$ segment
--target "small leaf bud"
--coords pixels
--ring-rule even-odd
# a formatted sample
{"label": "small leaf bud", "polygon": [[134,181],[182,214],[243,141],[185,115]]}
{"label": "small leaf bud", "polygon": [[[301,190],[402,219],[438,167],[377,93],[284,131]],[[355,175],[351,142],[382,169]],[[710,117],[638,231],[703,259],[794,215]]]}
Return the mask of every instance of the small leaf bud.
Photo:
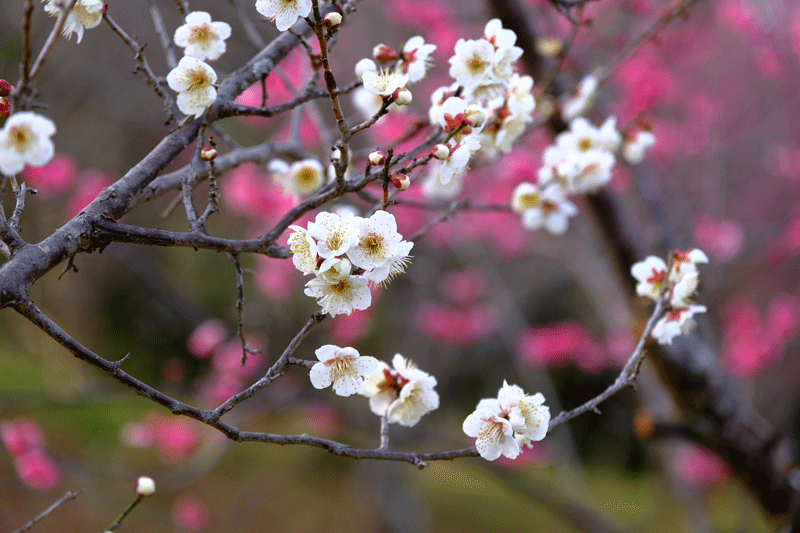
{"label": "small leaf bud", "polygon": [[153,495],[155,492],[155,484],[152,478],[146,476],[142,476],[138,478],[136,486],[136,491],[139,496],[144,497]]}
{"label": "small leaf bud", "polygon": [[475,105],[471,105],[466,108],[465,113],[465,121],[467,125],[474,127],[481,127],[486,120],[486,114],[482,107]]}
{"label": "small leaf bud", "polygon": [[435,146],[432,150],[433,155],[437,160],[441,160],[443,161],[448,159],[450,155],[450,148],[445,144],[440,143]]}
{"label": "small leaf bud", "polygon": [[327,29],[333,31],[337,29],[341,25],[342,19],[342,15],[337,12],[332,12],[327,14],[324,18],[324,24]]}
{"label": "small leaf bud", "polygon": [[403,191],[407,189],[410,185],[410,181],[407,175],[402,173],[392,173],[389,177],[392,183],[398,190]]}
{"label": "small leaf bud", "polygon": [[202,160],[208,162],[213,161],[217,156],[217,150],[211,146],[207,146],[201,150],[200,155]]}
{"label": "small leaf bud", "polygon": [[396,105],[400,106],[404,106],[410,104],[412,100],[412,94],[407,88],[401,87],[394,92],[392,96]]}
{"label": "small leaf bud", "polygon": [[369,160],[372,165],[383,165],[386,161],[386,157],[382,151],[377,150],[370,153],[368,157]]}
{"label": "small leaf bud", "polygon": [[393,61],[398,59],[399,55],[396,51],[389,46],[385,44],[377,44],[373,49],[373,55],[374,59],[382,63]]}

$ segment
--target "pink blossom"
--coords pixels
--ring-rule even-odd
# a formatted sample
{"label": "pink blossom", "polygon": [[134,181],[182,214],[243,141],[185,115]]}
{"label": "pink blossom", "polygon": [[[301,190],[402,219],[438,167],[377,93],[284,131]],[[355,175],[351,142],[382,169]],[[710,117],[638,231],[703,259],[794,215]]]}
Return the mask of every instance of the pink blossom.
{"label": "pink blossom", "polygon": [[197,326],[190,336],[187,342],[187,347],[190,354],[194,357],[200,359],[208,358],[221,344],[227,337],[227,329],[224,323],[218,319],[208,319]]}
{"label": "pink blossom", "polygon": [[214,373],[204,384],[199,394],[209,406],[215,407],[223,403],[235,394],[245,388],[243,378],[237,375],[222,375]]}
{"label": "pink blossom", "polygon": [[37,189],[38,195],[45,199],[53,198],[63,193],[71,187],[75,179],[77,172],[77,167],[74,161],[70,156],[63,154],[56,154],[50,162],[43,166],[39,167],[35,167],[28,165],[21,175],[29,186]]}
{"label": "pink blossom", "polygon": [[581,368],[587,371],[598,371],[604,369],[604,350],[589,330],[578,322],[563,321],[543,326],[530,326],[519,335],[517,342],[517,350],[523,361],[533,366],[546,367],[558,365],[570,361],[574,362]]}
{"label": "pink blossom", "polygon": [[26,418],[17,418],[12,420],[0,422],[0,439],[8,451],[13,456],[18,456],[32,449],[40,448],[44,442],[43,434],[37,422]]}
{"label": "pink blossom", "polygon": [[740,251],[744,236],[742,225],[732,219],[718,221],[709,214],[702,214],[695,218],[694,229],[694,237],[698,246],[709,253],[712,257],[722,262],[730,261]]}
{"label": "pink blossom", "polygon": [[257,264],[254,274],[256,285],[263,295],[274,301],[282,302],[288,300],[292,295],[297,293],[297,288],[303,279],[302,273],[297,270],[290,259],[275,259],[259,255],[257,258]]}
{"label": "pink blossom", "polygon": [[61,483],[61,475],[60,471],[53,461],[41,450],[35,449],[27,451],[14,458],[14,467],[20,479],[24,485],[31,489],[44,492],[51,490]]}
{"label": "pink blossom", "polygon": [[342,346],[352,346],[369,332],[374,322],[375,296],[373,293],[373,305],[361,312],[348,315],[337,316],[336,320],[331,322],[331,328],[330,333],[332,341],[336,344]]}
{"label": "pink blossom", "polygon": [[455,304],[459,304],[465,306],[475,303],[485,294],[488,284],[486,277],[480,270],[474,268],[455,272],[449,272],[442,278],[441,285],[441,290],[444,295]]}
{"label": "pink blossom", "polygon": [[529,445],[521,446],[521,453],[514,459],[510,459],[505,456],[501,456],[495,460],[495,464],[501,467],[509,469],[527,469],[535,465],[543,465],[547,461],[548,447],[546,441],[534,441]]}
{"label": "pink blossom", "polygon": [[79,186],[66,207],[66,214],[68,218],[72,218],[93,201],[101,191],[104,188],[112,184],[115,179],[111,175],[98,170],[88,170],[81,173],[77,180]]}
{"label": "pink blossom", "polygon": [[678,475],[688,483],[696,485],[713,485],[725,483],[730,478],[730,469],[727,463],[711,451],[696,445],[688,445],[681,448],[676,455],[674,466]]}
{"label": "pink blossom", "polygon": [[179,497],[173,505],[171,512],[173,523],[182,530],[194,533],[202,531],[208,528],[211,522],[211,514],[206,504],[194,496],[185,495]]}
{"label": "pink blossom", "polygon": [[339,413],[327,403],[314,401],[306,405],[303,409],[304,426],[308,427],[315,436],[331,436],[336,434],[341,427],[342,421]]}
{"label": "pink blossom", "polygon": [[476,305],[466,309],[454,309],[431,302],[426,302],[421,305],[415,316],[415,326],[427,336],[435,341],[458,346],[467,345],[494,334],[498,325],[498,317],[495,309],[488,306]]}
{"label": "pink blossom", "polygon": [[250,377],[261,370],[266,363],[267,358],[263,347],[263,343],[256,339],[246,337],[249,346],[262,351],[259,353],[254,354],[248,353],[246,359],[246,363],[242,366],[242,347],[240,339],[237,337],[230,341],[214,354],[212,361],[213,369],[219,374],[244,378]]}
{"label": "pink blossom", "polygon": [[275,222],[280,215],[295,205],[293,198],[285,193],[282,187],[272,183],[266,175],[262,174],[256,163],[244,163],[227,174],[221,185],[223,201],[228,209],[233,213],[246,216],[258,221],[261,226],[266,227]]}
{"label": "pink blossom", "polygon": [[186,460],[189,457],[198,443],[199,439],[194,422],[188,420],[175,418],[165,417],[159,421],[155,428],[154,437],[154,444],[157,449],[165,460],[170,462]]}
{"label": "pink blossom", "polygon": [[145,421],[137,423],[131,422],[124,424],[120,431],[120,440],[128,446],[138,448],[147,448],[153,445],[155,441],[155,436],[154,425],[146,417]]}

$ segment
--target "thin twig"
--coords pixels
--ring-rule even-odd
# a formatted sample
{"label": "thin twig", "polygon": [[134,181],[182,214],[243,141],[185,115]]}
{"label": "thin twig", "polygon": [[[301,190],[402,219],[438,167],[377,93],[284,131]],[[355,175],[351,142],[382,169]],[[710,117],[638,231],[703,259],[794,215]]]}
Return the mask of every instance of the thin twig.
{"label": "thin twig", "polygon": [[31,529],[34,525],[57,509],[60,505],[77,497],[79,493],[77,492],[67,491],[65,494],[44,511],[32,519],[22,527],[12,533],[23,533]]}
{"label": "thin twig", "polygon": [[62,11],[57,20],[42,49],[34,62],[24,86],[19,89],[21,93],[25,93],[41,71],[43,65],[61,35],[67,17],[77,2],[77,0],[70,0],[69,4],[63,7]]}
{"label": "thin twig", "polygon": [[165,53],[165,57],[169,68],[173,69],[177,66],[177,62],[172,40],[167,32],[161,11],[156,1],[157,0],[150,0],[150,12],[156,32],[158,35]]}
{"label": "thin twig", "polygon": [[229,0],[230,4],[236,6],[237,14],[239,18],[246,35],[255,48],[259,50],[263,49],[266,45],[266,43],[258,32],[252,20],[248,15],[248,14],[242,7],[240,3],[235,0]]}

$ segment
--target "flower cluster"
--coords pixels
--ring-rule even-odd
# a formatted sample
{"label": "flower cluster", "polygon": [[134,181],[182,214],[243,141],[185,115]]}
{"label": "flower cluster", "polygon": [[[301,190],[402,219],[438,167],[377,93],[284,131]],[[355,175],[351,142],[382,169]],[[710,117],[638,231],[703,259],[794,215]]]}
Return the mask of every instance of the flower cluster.
{"label": "flower cluster", "polygon": [[[61,33],[69,39],[73,33],[77,33],[77,43],[81,42],[85,29],[90,29],[99,25],[102,20],[105,9],[104,4],[102,0],[77,0],[73,8],[68,14]],[[51,16],[59,16],[66,7],[69,2],[64,0],[49,0],[43,9]]]}
{"label": "flower cluster", "polygon": [[439,395],[434,389],[438,381],[432,376],[416,367],[413,362],[405,358],[400,354],[396,354],[392,360],[393,369],[383,362],[379,362],[376,370],[366,376],[358,393],[369,398],[370,409],[378,416],[387,416],[388,422],[410,427],[418,423],[422,416],[433,410],[437,409],[439,405]]}
{"label": "flower cluster", "polygon": [[463,424],[463,432],[470,437],[476,437],[476,447],[480,455],[487,460],[494,460],[503,455],[513,460],[520,454],[522,446],[543,439],[547,433],[550,419],[549,408],[544,405],[544,397],[541,392],[529,397],[520,386],[509,385],[505,380],[496,399],[482,399],[478,404],[475,411],[466,418]]}
{"label": "flower cluster", "polygon": [[571,194],[583,194],[597,191],[611,180],[612,170],[616,162],[615,153],[621,150],[624,158],[634,164],[642,161],[646,148],[655,144],[655,137],[648,131],[642,131],[623,142],[623,137],[616,127],[616,118],[610,117],[598,128],[581,116],[570,122],[570,128],[557,136],[554,143],[545,150],[543,156],[543,165],[538,172],[537,184],[526,182],[520,184],[512,195],[512,209],[521,215],[524,227],[533,230],[543,227],[553,234],[563,234],[567,229],[569,219],[577,214],[577,208],[565,198]]}
{"label": "flower cluster", "polygon": [[449,59],[451,76],[455,81],[452,85],[439,88],[432,94],[429,115],[430,122],[443,128],[450,136],[445,148],[431,163],[422,189],[428,197],[448,199],[458,196],[470,160],[479,152],[485,157],[495,157],[499,152],[508,153],[531,119],[536,104],[532,93],[533,79],[529,76],[521,76],[513,72],[514,62],[522,55],[522,49],[516,46],[516,33],[503,27],[499,19],[494,19],[485,26],[483,38],[475,40],[460,39],[456,44],[454,55]]}
{"label": "flower cluster", "polygon": [[695,303],[691,298],[696,293],[699,282],[698,263],[708,263],[708,257],[700,249],[691,249],[683,252],[676,251],[669,266],[660,257],[650,256],[632,266],[631,273],[638,282],[636,289],[638,294],[657,301],[664,290],[668,296],[669,306],[666,313],[655,325],[652,332],[653,337],[661,344],[671,344],[674,337],[687,333],[695,327],[693,316],[706,311],[706,307]]}
{"label": "flower cluster", "polygon": [[330,315],[345,314],[350,315],[352,311],[366,309],[371,303],[369,284],[382,284],[405,270],[413,243],[401,239],[394,216],[380,209],[369,218],[356,217],[350,213],[336,214],[328,212],[319,212],[314,222],[310,222],[307,229],[297,226],[290,226],[294,231],[288,239],[295,267],[305,274],[314,274],[315,278],[306,284],[305,294],[316,298],[324,311]]}
{"label": "flower cluster", "polygon": [[202,11],[196,11],[188,14],[185,19],[185,24],[176,29],[173,40],[177,46],[184,48],[184,56],[176,67],[169,72],[166,78],[169,88],[178,93],[177,106],[182,113],[199,118],[207,107],[214,103],[217,96],[216,89],[217,73],[203,60],[216,60],[226,51],[226,40],[231,34],[231,26],[224,22],[213,22],[209,14]]}

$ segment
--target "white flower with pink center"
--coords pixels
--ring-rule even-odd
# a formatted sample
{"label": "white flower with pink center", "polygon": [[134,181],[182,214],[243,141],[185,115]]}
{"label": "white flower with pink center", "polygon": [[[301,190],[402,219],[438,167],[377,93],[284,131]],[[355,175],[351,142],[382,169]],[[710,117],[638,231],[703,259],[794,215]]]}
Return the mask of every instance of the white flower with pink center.
{"label": "white flower with pink center", "polygon": [[661,258],[654,256],[648,256],[646,259],[631,266],[631,274],[637,281],[636,291],[639,296],[646,296],[656,301],[663,288],[667,274],[668,268],[666,264]]}
{"label": "white flower with pink center", "polygon": [[225,40],[231,36],[231,26],[224,22],[213,22],[209,13],[202,11],[196,11],[188,14],[185,18],[185,24],[177,28],[174,35],[174,42],[179,47],[184,48],[184,54],[202,60],[217,60],[226,50]]}
{"label": "white flower with pink center", "polygon": [[430,44],[426,44],[422,36],[414,36],[408,40],[405,44],[401,55],[399,68],[403,73],[408,74],[408,81],[412,83],[419,81],[425,76],[430,62],[430,55],[437,49],[436,45]]}
{"label": "white flower with pink center", "polygon": [[351,347],[340,348],[334,345],[325,345],[315,351],[320,362],[315,364],[311,369],[309,374],[312,385],[319,390],[332,385],[332,390],[339,396],[350,396],[358,391],[366,375],[373,371],[378,365],[378,360],[369,356],[361,356],[357,350]]}
{"label": "white flower with pink center", "polygon": [[379,416],[387,416],[388,421],[409,427],[414,425],[427,413],[438,408],[439,404],[439,397],[434,388],[437,383],[436,379],[418,368],[411,361],[406,359],[400,354],[396,354],[392,359],[393,368],[389,367],[386,363],[380,362],[376,370],[367,376],[358,393],[369,398],[370,407],[373,413]]}

